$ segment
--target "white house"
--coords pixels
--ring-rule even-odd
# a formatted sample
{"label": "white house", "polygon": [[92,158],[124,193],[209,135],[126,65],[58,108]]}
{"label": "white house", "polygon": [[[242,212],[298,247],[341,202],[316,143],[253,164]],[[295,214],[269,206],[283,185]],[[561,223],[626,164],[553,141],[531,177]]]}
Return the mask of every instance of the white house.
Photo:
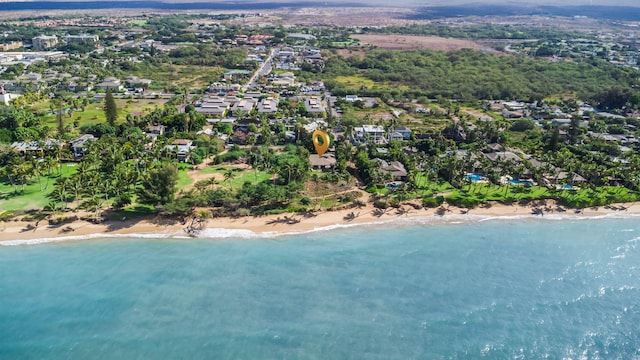
{"label": "white house", "polygon": [[362,143],[383,144],[387,144],[387,139],[385,135],[385,131],[383,126],[379,125],[362,125],[364,126],[354,128],[354,141]]}

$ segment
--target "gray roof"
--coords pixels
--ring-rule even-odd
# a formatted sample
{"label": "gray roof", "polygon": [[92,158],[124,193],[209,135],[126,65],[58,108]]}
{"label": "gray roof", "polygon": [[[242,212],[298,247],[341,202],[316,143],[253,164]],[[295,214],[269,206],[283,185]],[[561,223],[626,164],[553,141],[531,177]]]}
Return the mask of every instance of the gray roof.
{"label": "gray roof", "polygon": [[310,162],[313,167],[331,167],[335,165],[336,163],[336,159],[334,154],[332,153],[326,153],[321,156],[317,154],[310,154]]}
{"label": "gray roof", "polygon": [[488,158],[490,160],[494,162],[500,160],[504,161],[505,160],[512,160],[517,162],[521,162],[521,158],[519,156],[512,152],[508,151],[503,151],[505,152],[498,152],[484,153],[484,156]]}

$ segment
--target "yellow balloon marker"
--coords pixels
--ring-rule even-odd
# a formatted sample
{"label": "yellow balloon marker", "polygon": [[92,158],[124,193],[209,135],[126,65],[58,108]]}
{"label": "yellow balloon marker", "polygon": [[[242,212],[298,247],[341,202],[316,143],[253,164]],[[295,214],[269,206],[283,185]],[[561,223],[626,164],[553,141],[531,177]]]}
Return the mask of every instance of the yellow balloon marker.
{"label": "yellow balloon marker", "polygon": [[317,153],[320,157],[328,150],[330,143],[330,139],[328,134],[322,130],[317,129],[313,132],[312,136],[312,140]]}

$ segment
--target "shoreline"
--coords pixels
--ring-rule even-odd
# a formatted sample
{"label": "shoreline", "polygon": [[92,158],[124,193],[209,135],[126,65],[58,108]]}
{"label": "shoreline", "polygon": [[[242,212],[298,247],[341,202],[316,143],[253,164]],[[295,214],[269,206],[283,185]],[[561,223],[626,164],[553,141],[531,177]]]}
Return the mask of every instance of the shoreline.
{"label": "shoreline", "polygon": [[438,208],[418,209],[405,205],[400,210],[391,208],[382,213],[369,204],[361,208],[318,212],[309,217],[299,214],[288,214],[246,217],[240,218],[219,218],[207,219],[204,227],[191,236],[186,230],[187,225],[171,219],[155,217],[122,220],[110,220],[96,225],[84,220],[78,220],[63,225],[53,226],[44,223],[36,226],[31,222],[11,221],[0,223],[0,246],[21,245],[88,239],[140,237],[159,239],[165,238],[188,239],[269,238],[358,226],[392,224],[438,224],[476,222],[491,220],[530,219],[543,219],[556,220],[604,217],[621,217],[640,216],[640,203],[616,204],[609,206],[576,210],[564,208],[549,200],[540,206],[512,204],[491,203],[487,206],[468,210],[452,206]]}

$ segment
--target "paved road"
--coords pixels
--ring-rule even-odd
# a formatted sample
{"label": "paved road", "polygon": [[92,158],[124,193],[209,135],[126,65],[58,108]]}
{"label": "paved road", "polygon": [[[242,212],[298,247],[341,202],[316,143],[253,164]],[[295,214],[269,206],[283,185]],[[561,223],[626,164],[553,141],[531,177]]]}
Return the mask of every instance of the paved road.
{"label": "paved road", "polygon": [[257,87],[257,79],[261,77],[270,73],[272,69],[272,61],[278,50],[277,48],[272,48],[270,53],[268,57],[261,65],[253,75],[250,79],[247,84],[242,87],[243,92],[253,88]]}

